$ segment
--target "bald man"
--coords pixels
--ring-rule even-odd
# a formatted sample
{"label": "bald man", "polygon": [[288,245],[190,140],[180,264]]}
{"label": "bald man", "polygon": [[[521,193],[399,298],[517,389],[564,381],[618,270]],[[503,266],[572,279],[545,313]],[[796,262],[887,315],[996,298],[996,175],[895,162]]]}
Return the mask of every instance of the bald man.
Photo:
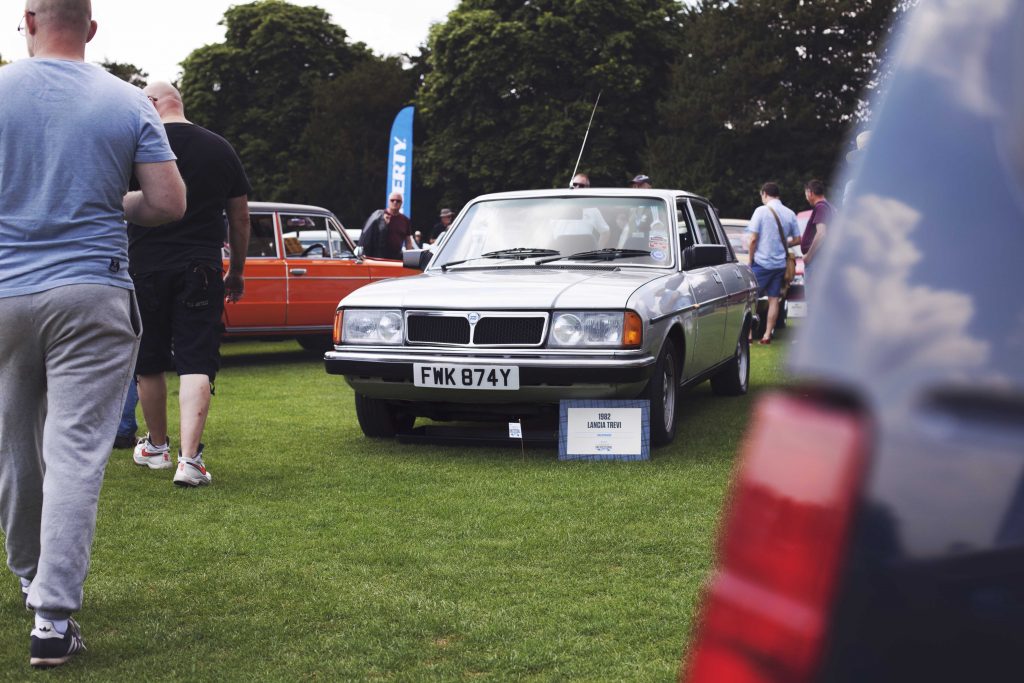
{"label": "bald man", "polygon": [[[159,225],[183,216],[186,192],[158,117],[141,91],[84,60],[85,46],[97,31],[89,0],[27,0],[20,24],[30,58],[0,68],[0,434],[0,509],[9,569],[20,578],[26,606],[35,611],[35,625],[30,634],[30,665],[37,667],[58,666],[85,648],[73,614],[81,608],[84,582],[89,566],[101,482],[127,388],[140,329],[132,282],[128,275],[124,217],[140,225]],[[140,188],[128,193],[133,172]]]}
{"label": "bald man", "polygon": [[[235,150],[220,136],[187,120],[179,91],[168,83],[156,82],[144,90],[163,123],[187,189],[187,210],[181,221],[154,228],[128,223],[130,271],[138,292],[143,325],[143,331],[136,369],[139,397],[149,433],[139,441],[132,456],[135,464],[153,469],[176,469],[171,482],[180,487],[208,486],[213,479],[205,464],[202,437],[209,409],[213,383],[219,367],[219,350],[224,299],[236,301],[243,295],[243,273],[250,231],[248,204],[249,183]],[[176,460],[172,460],[167,420],[166,371],[174,371],[179,375],[180,445]],[[231,253],[228,273],[223,275],[222,248],[225,238],[224,214],[228,222],[228,239]]]}

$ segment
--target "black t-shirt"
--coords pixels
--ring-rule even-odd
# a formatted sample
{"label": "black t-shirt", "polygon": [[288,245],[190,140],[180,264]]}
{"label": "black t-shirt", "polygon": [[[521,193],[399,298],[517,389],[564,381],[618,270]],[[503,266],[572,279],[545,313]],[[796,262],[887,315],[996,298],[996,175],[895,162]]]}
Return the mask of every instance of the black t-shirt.
{"label": "black t-shirt", "polygon": [[[251,189],[239,158],[229,143],[222,137],[197,125],[186,123],[167,123],[165,127],[171,148],[177,157],[177,165],[187,189],[187,206],[185,216],[179,221],[155,227],[144,227],[128,223],[129,249],[129,270],[133,274],[184,267],[197,262],[221,269],[222,247],[228,235],[224,215],[227,199],[248,195]],[[133,180],[133,189],[137,189],[137,183]]]}

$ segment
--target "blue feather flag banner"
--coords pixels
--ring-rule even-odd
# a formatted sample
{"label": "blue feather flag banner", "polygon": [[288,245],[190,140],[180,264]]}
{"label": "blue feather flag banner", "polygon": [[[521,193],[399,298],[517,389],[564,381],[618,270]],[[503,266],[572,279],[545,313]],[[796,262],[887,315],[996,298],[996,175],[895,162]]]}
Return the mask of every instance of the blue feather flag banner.
{"label": "blue feather flag banner", "polygon": [[412,215],[411,193],[412,177],[413,145],[413,126],[414,106],[407,106],[398,112],[392,126],[389,146],[387,195],[384,203],[387,207],[387,201],[391,194],[396,192],[402,195],[403,203],[402,212],[411,219]]}

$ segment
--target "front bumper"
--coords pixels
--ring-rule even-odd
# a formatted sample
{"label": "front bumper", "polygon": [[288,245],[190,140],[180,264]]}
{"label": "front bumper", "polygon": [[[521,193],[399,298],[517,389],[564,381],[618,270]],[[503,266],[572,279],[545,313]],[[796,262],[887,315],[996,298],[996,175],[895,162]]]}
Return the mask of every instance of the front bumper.
{"label": "front bumper", "polygon": [[[377,347],[356,349],[346,347],[325,353],[325,367],[329,374],[343,375],[354,390],[369,397],[387,400],[495,404],[532,402],[555,403],[563,399],[633,398],[640,393],[653,373],[655,358],[643,351],[553,352],[548,350],[468,352],[462,349],[457,353],[432,349],[416,349]],[[519,369],[519,390],[462,389],[414,386],[413,369],[415,363],[515,366]]]}

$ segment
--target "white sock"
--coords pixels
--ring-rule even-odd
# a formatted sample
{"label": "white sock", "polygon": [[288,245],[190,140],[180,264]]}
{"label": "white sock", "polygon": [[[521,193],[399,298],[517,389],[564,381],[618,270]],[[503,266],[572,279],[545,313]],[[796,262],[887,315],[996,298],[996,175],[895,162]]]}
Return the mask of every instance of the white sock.
{"label": "white sock", "polygon": [[31,584],[31,580],[20,577],[19,578],[20,583],[23,589],[24,588],[29,588]]}
{"label": "white sock", "polygon": [[37,614],[35,616],[35,624],[38,629],[45,624],[51,624],[56,632],[62,635],[66,633],[68,626],[68,619],[63,619],[59,620],[55,619],[47,619]]}

